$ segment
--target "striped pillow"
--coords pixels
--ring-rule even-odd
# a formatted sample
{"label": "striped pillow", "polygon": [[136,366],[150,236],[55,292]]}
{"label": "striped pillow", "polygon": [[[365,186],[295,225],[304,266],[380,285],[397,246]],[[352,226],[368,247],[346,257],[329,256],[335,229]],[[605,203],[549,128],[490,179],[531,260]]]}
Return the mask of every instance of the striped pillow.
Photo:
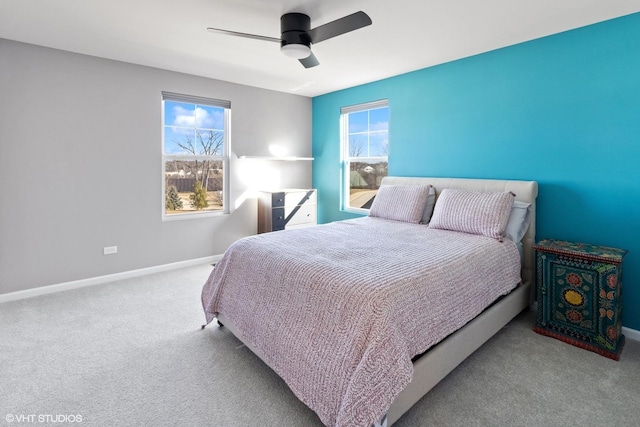
{"label": "striped pillow", "polygon": [[378,190],[374,200],[371,206],[369,216],[398,221],[413,223],[420,223],[424,211],[430,187],[426,185],[382,185]]}
{"label": "striped pillow", "polygon": [[429,226],[431,228],[449,230],[481,235],[498,239],[503,238],[514,200],[513,192],[489,192],[449,189],[443,189],[437,200]]}

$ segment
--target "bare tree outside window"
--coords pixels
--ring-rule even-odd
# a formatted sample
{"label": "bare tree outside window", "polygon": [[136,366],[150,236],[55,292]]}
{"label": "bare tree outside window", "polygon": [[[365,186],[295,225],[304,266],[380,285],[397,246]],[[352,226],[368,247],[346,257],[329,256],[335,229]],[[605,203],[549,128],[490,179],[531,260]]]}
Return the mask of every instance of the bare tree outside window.
{"label": "bare tree outside window", "polygon": [[[184,141],[174,141],[177,146],[181,148],[184,152],[196,156],[200,155],[213,156],[221,154],[224,141],[224,134],[220,132],[209,131],[207,132],[197,132],[195,139],[185,135]],[[181,167],[198,180],[204,188],[208,188],[209,178],[212,174],[217,174],[221,168],[219,161],[211,160],[195,160],[191,162],[187,161],[178,162]]]}

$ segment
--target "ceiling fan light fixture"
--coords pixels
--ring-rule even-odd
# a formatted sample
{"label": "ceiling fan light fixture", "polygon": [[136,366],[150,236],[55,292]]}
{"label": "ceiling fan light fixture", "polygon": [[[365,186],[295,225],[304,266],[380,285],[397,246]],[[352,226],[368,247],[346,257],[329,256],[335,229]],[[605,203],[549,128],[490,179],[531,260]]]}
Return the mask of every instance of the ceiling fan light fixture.
{"label": "ceiling fan light fixture", "polygon": [[299,59],[303,59],[308,57],[311,55],[311,51],[310,46],[303,44],[288,44],[281,46],[281,51],[283,55],[290,58]]}
{"label": "ceiling fan light fixture", "polygon": [[206,28],[210,32],[266,41],[280,43],[282,54],[289,58],[297,59],[304,68],[311,68],[319,65],[319,61],[311,50],[311,46],[323,41],[364,27],[372,24],[371,18],[366,13],[359,11],[319,26],[312,29],[310,25],[310,17],[306,14],[295,12],[286,13],[281,16],[280,23],[281,34],[280,38],[239,32],[211,27]]}

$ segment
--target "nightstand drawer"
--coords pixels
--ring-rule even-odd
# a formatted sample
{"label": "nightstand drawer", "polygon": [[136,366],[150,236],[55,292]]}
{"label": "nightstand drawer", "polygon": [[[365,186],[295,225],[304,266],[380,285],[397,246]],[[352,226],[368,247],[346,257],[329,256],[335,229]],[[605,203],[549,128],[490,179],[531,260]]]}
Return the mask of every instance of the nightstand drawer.
{"label": "nightstand drawer", "polygon": [[272,207],[293,206],[300,205],[305,203],[316,204],[316,192],[313,190],[294,190],[290,191],[285,191],[272,193]]}
{"label": "nightstand drawer", "polygon": [[289,228],[291,226],[308,223],[315,224],[317,221],[316,205],[306,205],[288,207],[274,208],[272,220],[274,230],[277,229]]}
{"label": "nightstand drawer", "polygon": [[317,224],[317,208],[315,204],[305,204],[300,206],[290,207],[285,207],[285,213],[287,220],[287,227],[300,224],[305,224],[310,223]]}

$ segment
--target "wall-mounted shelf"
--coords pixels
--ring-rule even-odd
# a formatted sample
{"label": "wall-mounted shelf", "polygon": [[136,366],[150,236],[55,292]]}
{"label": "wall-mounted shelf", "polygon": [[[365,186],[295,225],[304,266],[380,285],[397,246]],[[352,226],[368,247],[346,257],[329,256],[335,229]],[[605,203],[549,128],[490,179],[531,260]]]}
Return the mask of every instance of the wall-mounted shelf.
{"label": "wall-mounted shelf", "polygon": [[278,157],[274,156],[246,156],[238,156],[239,159],[252,159],[256,160],[289,161],[311,161],[315,159],[312,157],[308,157],[286,156],[282,156]]}

